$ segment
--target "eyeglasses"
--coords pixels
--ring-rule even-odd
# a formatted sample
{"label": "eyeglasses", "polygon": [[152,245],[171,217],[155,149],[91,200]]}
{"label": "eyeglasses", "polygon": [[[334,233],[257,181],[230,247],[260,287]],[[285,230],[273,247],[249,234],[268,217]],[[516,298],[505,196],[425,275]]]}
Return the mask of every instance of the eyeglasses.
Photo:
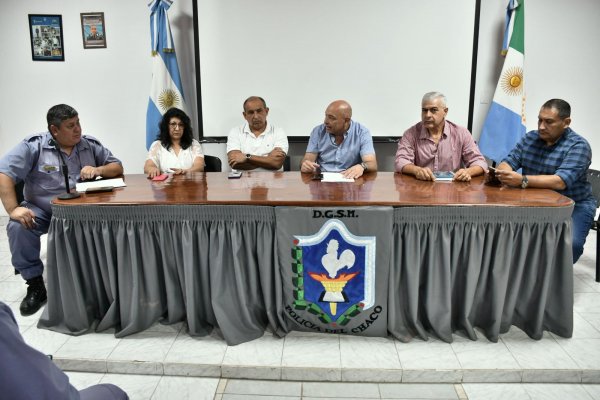
{"label": "eyeglasses", "polygon": [[182,123],[173,122],[169,123],[169,126],[174,129],[181,128],[185,128],[185,125]]}

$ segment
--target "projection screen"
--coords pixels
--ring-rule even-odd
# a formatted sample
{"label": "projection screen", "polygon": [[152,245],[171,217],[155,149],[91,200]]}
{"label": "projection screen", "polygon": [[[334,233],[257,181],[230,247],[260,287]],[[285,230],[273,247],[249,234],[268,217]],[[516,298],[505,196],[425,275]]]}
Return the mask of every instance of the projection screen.
{"label": "projection screen", "polygon": [[420,119],[420,99],[427,91],[441,91],[448,97],[448,119],[466,127],[468,117],[472,51],[476,0],[432,0],[424,2],[399,0],[197,0],[201,97],[198,103],[202,109],[203,137],[226,136],[231,128],[243,124],[242,103],[248,96],[257,95],[265,99],[270,110],[268,119],[272,123],[283,128],[290,137],[307,137],[314,126],[322,123],[326,106],[333,100],[342,99],[349,101],[353,108],[353,119],[367,126],[374,136],[398,136]]}

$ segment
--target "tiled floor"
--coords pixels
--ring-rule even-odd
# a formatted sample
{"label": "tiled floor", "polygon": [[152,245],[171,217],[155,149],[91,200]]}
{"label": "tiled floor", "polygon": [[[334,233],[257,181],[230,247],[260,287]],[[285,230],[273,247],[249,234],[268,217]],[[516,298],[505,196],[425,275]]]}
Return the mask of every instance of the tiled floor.
{"label": "tiled floor", "polygon": [[575,267],[575,330],[573,338],[566,339],[547,333],[541,341],[534,341],[514,327],[495,344],[482,337],[475,342],[456,335],[452,344],[434,340],[402,343],[389,338],[370,338],[302,333],[291,333],[282,340],[268,334],[257,340],[229,348],[217,335],[200,338],[190,338],[182,324],[167,326],[156,325],[151,329],[119,340],[109,332],[74,337],[35,328],[39,314],[22,318],[17,309],[26,289],[21,277],[13,275],[5,230],[6,217],[0,217],[0,299],[12,307],[25,340],[42,352],[53,355],[56,363],[66,371],[76,387],[81,388],[100,382],[114,383],[125,389],[132,399],[323,399],[327,398],[390,399],[512,399],[600,399],[600,283],[594,282],[595,232],[590,233],[584,254]]}

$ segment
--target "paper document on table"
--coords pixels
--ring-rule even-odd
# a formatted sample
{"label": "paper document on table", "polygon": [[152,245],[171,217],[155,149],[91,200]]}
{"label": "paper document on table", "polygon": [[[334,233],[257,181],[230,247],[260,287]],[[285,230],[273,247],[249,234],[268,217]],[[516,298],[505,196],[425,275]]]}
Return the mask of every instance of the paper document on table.
{"label": "paper document on table", "polygon": [[322,177],[321,181],[324,182],[354,182],[354,178],[348,178],[344,177],[341,173],[335,172],[322,172],[323,179]]}
{"label": "paper document on table", "polygon": [[121,187],[125,187],[126,185],[122,178],[116,178],[112,179],[100,180],[86,182],[76,183],[76,192],[86,192],[87,189],[93,189],[103,187],[114,187],[112,188]]}

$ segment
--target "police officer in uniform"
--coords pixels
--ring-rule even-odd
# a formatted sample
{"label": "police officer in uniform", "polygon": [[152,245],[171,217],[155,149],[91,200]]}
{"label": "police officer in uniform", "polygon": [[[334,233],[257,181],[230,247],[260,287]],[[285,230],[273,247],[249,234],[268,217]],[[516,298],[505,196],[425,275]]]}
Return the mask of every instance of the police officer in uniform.
{"label": "police officer in uniform", "polygon": [[79,392],[69,381],[69,377],[54,364],[50,358],[26,344],[21,335],[16,321],[9,306],[0,302],[0,362],[0,388],[2,388],[2,398],[14,400],[33,399],[55,399],[68,400],[72,399],[87,400],[127,400],[128,396],[122,389],[112,384],[104,383],[93,385]]}
{"label": "police officer in uniform", "polygon": [[[40,258],[40,236],[47,233],[51,217],[51,199],[66,191],[64,176],[61,170],[61,152],[69,171],[69,185],[72,190],[77,181],[93,179],[97,177],[110,178],[122,175],[123,171],[121,162],[96,139],[90,136],[83,136],[77,111],[68,105],[61,104],[51,107],[47,114],[48,131],[27,137],[0,160],[0,197],[10,220],[7,226],[7,230],[13,266],[28,283],[27,294],[20,305],[20,311],[23,316],[34,314],[46,302],[47,296],[42,274],[44,266]],[[14,185],[24,180],[24,202],[18,204]]]}

